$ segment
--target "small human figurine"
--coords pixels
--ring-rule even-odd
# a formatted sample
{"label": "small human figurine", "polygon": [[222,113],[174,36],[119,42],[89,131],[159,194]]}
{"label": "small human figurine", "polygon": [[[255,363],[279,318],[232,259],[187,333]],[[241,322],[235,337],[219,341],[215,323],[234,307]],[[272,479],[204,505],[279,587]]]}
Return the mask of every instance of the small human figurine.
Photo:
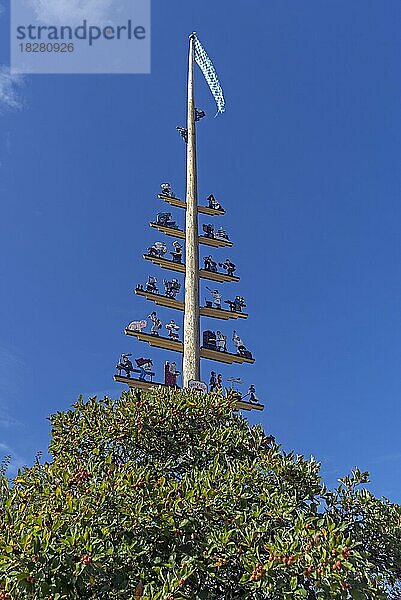
{"label": "small human figurine", "polygon": [[157,241],[152,246],[148,248],[148,255],[160,258],[163,258],[167,252],[167,248],[166,243]]}
{"label": "small human figurine", "polygon": [[208,207],[212,209],[222,211],[224,210],[222,206],[215,198],[213,194],[212,194],[207,197],[208,202]]}
{"label": "small human figurine", "polygon": [[233,341],[239,355],[246,358],[252,358],[252,354],[246,348],[244,343],[235,330],[233,333],[232,341]]}
{"label": "small human figurine", "polygon": [[211,373],[209,384],[209,386],[210,392],[214,392],[216,390],[217,382],[216,374],[213,370]]}
{"label": "small human figurine", "polygon": [[169,298],[175,299],[180,290],[181,286],[181,283],[175,278],[174,278],[170,281],[165,279],[163,280],[163,284],[165,288],[165,296]]}
{"label": "small human figurine", "polygon": [[212,256],[210,255],[204,258],[204,270],[216,273],[217,271],[217,262],[213,260]]}
{"label": "small human figurine", "polygon": [[166,329],[168,330],[169,339],[170,338],[174,340],[178,340],[179,338],[178,332],[181,328],[176,324],[174,320],[171,320],[169,324],[166,325]]}
{"label": "small human figurine", "polygon": [[185,143],[188,143],[188,129],[186,128],[177,126],[176,128]]}
{"label": "small human figurine", "polygon": [[146,380],[146,376],[149,376],[151,380],[153,374],[152,374],[151,370],[153,366],[153,362],[152,359],[146,358],[137,358],[139,359],[135,359],[135,361],[140,370],[139,379],[139,380],[144,381]]}
{"label": "small human figurine", "polygon": [[156,224],[165,227],[169,228],[178,229],[178,226],[175,221],[172,220],[172,214],[170,213],[158,213],[156,216]]}
{"label": "small human figurine", "polygon": [[214,238],[214,225],[212,224],[203,224],[202,229],[205,234],[205,237],[212,238]]}
{"label": "small human figurine", "polygon": [[227,232],[222,228],[224,227],[220,227],[217,231],[215,235],[216,238],[224,240],[229,241],[229,238]]}
{"label": "small human figurine", "polygon": [[127,327],[128,330],[133,331],[141,332],[142,330],[146,328],[147,324],[147,322],[146,320],[143,320],[139,321],[131,321]]}
{"label": "small human figurine", "polygon": [[164,384],[170,387],[177,387],[177,378],[181,373],[176,370],[176,363],[174,362],[170,363],[167,361],[165,362],[164,373]]}
{"label": "small human figurine", "polygon": [[162,323],[160,319],[158,318],[157,314],[154,310],[148,317],[152,322],[151,333],[151,335],[159,336],[159,331],[162,327]]}
{"label": "small human figurine", "polygon": [[236,265],[233,263],[227,258],[224,263],[219,263],[219,266],[226,270],[228,275],[232,277],[233,276],[235,271],[236,271]]}
{"label": "small human figurine", "polygon": [[182,263],[182,256],[183,246],[179,241],[175,240],[172,244],[173,248],[174,248],[173,252],[169,252],[172,256],[172,261],[176,263]]}
{"label": "small human figurine", "polygon": [[222,391],[223,388],[222,383],[222,374],[218,374],[217,377],[216,390],[221,391]]}
{"label": "small human figurine", "polygon": [[222,332],[218,331],[216,333],[216,346],[218,351],[221,351],[226,352],[227,350],[227,338]]}
{"label": "small human figurine", "polygon": [[255,404],[259,404],[259,401],[257,397],[256,398],[256,393],[255,386],[252,384],[251,384],[248,390],[248,392],[247,396],[249,396],[249,400],[250,402]]}
{"label": "small human figurine", "polygon": [[175,197],[171,187],[170,183],[162,183],[160,187],[161,187],[161,194],[165,196],[173,198]]}
{"label": "small human figurine", "polygon": [[244,298],[240,296],[236,296],[234,300],[235,301],[225,300],[225,303],[229,304],[229,305],[231,312],[235,312],[242,313],[242,308],[246,308],[246,304]]}
{"label": "small human figurine", "polygon": [[146,292],[158,294],[157,279],[156,277],[152,276],[149,275],[148,278],[146,285]]}
{"label": "small human figurine", "polygon": [[222,294],[217,289],[213,290],[208,287],[206,288],[210,293],[212,295],[214,308],[221,309],[221,304]]}
{"label": "small human figurine", "polygon": [[133,365],[131,361],[130,361],[128,357],[132,356],[132,354],[121,354],[121,356],[119,360],[119,363],[115,366],[118,371],[118,375],[121,376],[121,371],[125,371],[126,375],[127,378],[131,378],[130,377],[131,372],[133,372]]}
{"label": "small human figurine", "polygon": [[199,121],[206,116],[206,114],[203,110],[195,108],[195,122],[197,122]]}

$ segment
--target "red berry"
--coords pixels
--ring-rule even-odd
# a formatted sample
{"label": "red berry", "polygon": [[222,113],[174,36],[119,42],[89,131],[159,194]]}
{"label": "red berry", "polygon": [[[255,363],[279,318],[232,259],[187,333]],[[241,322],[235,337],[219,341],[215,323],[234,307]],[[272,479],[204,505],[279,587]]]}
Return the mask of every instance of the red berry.
{"label": "red berry", "polygon": [[82,563],[86,565],[91,563],[91,556],[87,554],[85,555],[83,555],[80,560]]}

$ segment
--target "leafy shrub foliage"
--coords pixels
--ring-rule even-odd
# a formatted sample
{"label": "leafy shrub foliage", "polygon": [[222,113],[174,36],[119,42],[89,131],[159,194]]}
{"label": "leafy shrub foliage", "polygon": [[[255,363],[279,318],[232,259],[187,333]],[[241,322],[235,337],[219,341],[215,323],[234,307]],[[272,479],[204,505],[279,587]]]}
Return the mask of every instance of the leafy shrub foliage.
{"label": "leafy shrub foliage", "polygon": [[118,401],[90,399],[87,403],[81,398],[69,411],[53,415],[50,449],[54,461],[24,470],[10,483],[4,474],[0,481],[0,598],[52,600],[81,598],[88,599],[178,600],[283,599],[388,599],[401,577],[401,507],[375,497],[362,486],[368,476],[357,469],[334,491],[327,490],[320,479],[318,462],[287,453],[268,438],[261,427],[250,427],[246,420],[232,410],[232,401],[215,394],[200,397],[196,392],[155,389],[146,393],[124,392]]}

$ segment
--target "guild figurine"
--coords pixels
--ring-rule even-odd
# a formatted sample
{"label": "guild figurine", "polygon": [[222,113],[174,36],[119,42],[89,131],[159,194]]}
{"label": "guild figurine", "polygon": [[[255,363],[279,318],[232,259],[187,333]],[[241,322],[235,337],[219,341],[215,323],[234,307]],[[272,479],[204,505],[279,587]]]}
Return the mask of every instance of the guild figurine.
{"label": "guild figurine", "polygon": [[149,275],[148,278],[146,285],[146,289],[145,290],[146,292],[158,294],[157,279],[156,277],[152,276]]}
{"label": "guild figurine", "polygon": [[203,110],[195,108],[195,122],[197,122],[199,121],[206,116],[206,114]]}
{"label": "guild figurine", "polygon": [[215,235],[216,238],[219,239],[227,241],[229,241],[229,238],[227,232],[222,228],[224,227],[220,227],[217,231]]}
{"label": "guild figurine", "polygon": [[226,352],[227,351],[226,347],[227,337],[219,331],[215,332],[209,330],[203,331],[203,347],[207,349]]}
{"label": "guild figurine", "polygon": [[217,271],[217,262],[213,260],[212,256],[210,255],[203,259],[204,261],[204,270],[216,273]]}
{"label": "guild figurine", "polygon": [[130,361],[128,357],[132,356],[132,354],[121,354],[121,358],[120,356],[119,363],[115,366],[118,371],[118,376],[122,377],[121,376],[121,371],[125,371],[127,379],[128,378],[130,378],[130,374],[134,370],[132,362]]}
{"label": "guild figurine", "polygon": [[226,352],[227,350],[227,337],[219,331],[217,331],[216,334],[216,346],[218,351],[221,351]]}
{"label": "guild figurine", "polygon": [[162,327],[162,323],[160,319],[158,318],[157,314],[154,310],[148,317],[152,322],[151,333],[151,335],[158,336],[159,336],[159,331]]}
{"label": "guild figurine", "polygon": [[[211,295],[212,295],[214,308],[219,309],[221,309],[221,304],[222,294],[217,289],[213,290],[208,287],[206,289],[209,291]],[[208,304],[212,305],[211,301],[206,301],[206,305],[208,306]]]}
{"label": "guild figurine", "polygon": [[232,277],[233,276],[235,271],[236,271],[236,265],[233,263],[227,258],[224,263],[219,263],[219,266],[226,270],[228,275]]}
{"label": "guild figurine", "polygon": [[228,304],[229,304],[230,310],[232,312],[242,313],[242,308],[246,308],[246,304],[243,297],[239,296],[236,296],[234,300],[234,301],[227,300],[223,301]]}
{"label": "guild figurine", "polygon": [[146,328],[147,324],[147,322],[146,320],[142,320],[140,321],[134,321],[130,322],[128,326],[127,325],[127,330],[138,332],[142,332],[142,330]]}
{"label": "guild figurine", "polygon": [[235,330],[233,334],[232,340],[237,350],[237,354],[245,358],[252,358],[252,356],[251,352],[247,350],[244,343]]}
{"label": "guild figurine", "polygon": [[167,248],[166,243],[157,241],[152,246],[148,248],[148,255],[151,256],[159,258],[164,258],[164,257],[167,252]]}
{"label": "guild figurine", "polygon": [[169,298],[175,299],[180,290],[181,286],[181,283],[175,278],[174,278],[170,281],[165,279],[163,280],[163,284],[165,288],[165,296]]}
{"label": "guild figurine", "polygon": [[252,384],[251,384],[248,390],[248,392],[247,396],[249,396],[249,401],[254,404],[259,404],[259,401],[257,397],[256,398],[256,393],[255,386]]}
{"label": "guild figurine", "polygon": [[188,143],[188,129],[186,128],[177,126],[176,128],[185,143]]}
{"label": "guild figurine", "polygon": [[176,324],[174,320],[171,320],[169,324],[166,325],[166,329],[168,330],[168,337],[174,340],[178,340],[179,338],[178,332],[181,328]]}
{"label": "guild figurine", "polygon": [[152,366],[153,368],[153,363],[152,359],[144,358],[137,358],[139,359],[135,359],[136,364],[139,368],[139,380],[141,381],[145,381],[147,374],[152,380],[152,376],[155,374],[151,372]]}
{"label": "guild figurine", "polygon": [[214,238],[214,225],[212,224],[203,224],[202,227],[203,232],[205,233],[205,237],[210,238]]}
{"label": "guild figurine", "polygon": [[175,221],[172,220],[172,214],[170,213],[158,213],[156,216],[156,224],[164,227],[169,228],[178,229],[178,226]]}
{"label": "guild figurine", "polygon": [[216,378],[216,373],[212,370],[209,383],[210,391],[211,392],[221,391],[222,389],[222,375],[218,374]]}
{"label": "guild figurine", "polygon": [[174,362],[170,363],[167,361],[165,362],[164,373],[164,382],[166,386],[173,387],[177,387],[177,378],[181,373],[176,370],[176,363]]}
{"label": "guild figurine", "polygon": [[215,198],[213,194],[212,194],[207,197],[208,202],[208,207],[215,210],[222,211],[224,210],[222,206]]}
{"label": "guild figurine", "polygon": [[217,384],[217,382],[216,373],[213,371],[212,370],[209,382],[209,386],[210,392],[214,392],[216,388]]}
{"label": "guild figurine", "polygon": [[182,262],[183,246],[179,241],[175,240],[172,244],[174,251],[169,253],[172,255],[172,260],[173,262],[181,264]]}
{"label": "guild figurine", "polygon": [[162,183],[160,187],[161,187],[161,191],[162,189],[161,195],[168,197],[174,198],[175,196],[172,190],[170,183]]}

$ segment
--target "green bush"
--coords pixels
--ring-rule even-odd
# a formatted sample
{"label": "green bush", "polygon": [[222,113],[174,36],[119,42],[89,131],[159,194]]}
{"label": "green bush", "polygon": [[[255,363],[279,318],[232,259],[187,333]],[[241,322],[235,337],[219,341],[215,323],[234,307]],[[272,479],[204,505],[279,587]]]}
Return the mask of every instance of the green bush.
{"label": "green bush", "polygon": [[357,469],[335,491],[328,491],[320,480],[318,463],[282,450],[258,427],[251,427],[232,407],[231,401],[216,394],[201,396],[195,392],[155,389],[146,393],[124,392],[118,401],[90,399],[86,404],[81,398],[68,412],[53,414],[50,450],[54,462],[22,470],[12,483],[3,475],[0,482],[0,598],[50,600],[77,598],[92,599],[212,600],[245,599],[372,599],[389,598],[401,576],[401,507],[375,497],[362,486],[368,476]]}

